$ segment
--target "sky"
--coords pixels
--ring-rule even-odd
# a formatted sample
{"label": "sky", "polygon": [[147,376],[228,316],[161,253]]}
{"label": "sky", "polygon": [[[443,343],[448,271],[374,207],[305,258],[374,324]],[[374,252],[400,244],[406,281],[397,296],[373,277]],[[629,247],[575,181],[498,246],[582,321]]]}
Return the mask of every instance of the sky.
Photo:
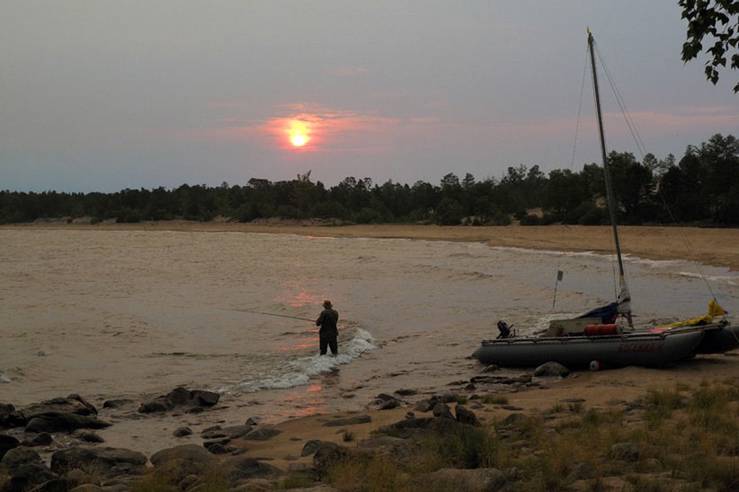
{"label": "sky", "polygon": [[[500,177],[510,165],[581,169],[582,163],[599,161],[590,75],[585,78],[579,129],[575,139],[586,54],[586,28],[593,30],[597,45],[649,152],[682,155],[687,145],[701,143],[717,132],[739,134],[739,96],[732,94],[736,73],[726,73],[716,87],[704,80],[702,61],[684,64],[679,56],[686,29],[676,0],[553,0],[447,1],[249,0],[233,1],[145,0],[0,0],[0,189],[24,190],[102,191],[187,184],[243,184],[253,177],[284,181],[311,170],[313,179],[332,185],[349,176],[413,183],[420,179],[437,183],[444,174],[470,172],[479,178]],[[606,80],[601,81],[608,149],[638,153]]]}

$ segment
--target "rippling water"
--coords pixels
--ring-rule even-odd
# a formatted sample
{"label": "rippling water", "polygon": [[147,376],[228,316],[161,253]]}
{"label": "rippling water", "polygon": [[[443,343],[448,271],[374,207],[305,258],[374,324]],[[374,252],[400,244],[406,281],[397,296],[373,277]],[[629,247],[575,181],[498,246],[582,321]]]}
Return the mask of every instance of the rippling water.
{"label": "rippling water", "polygon": [[[321,238],[266,234],[5,229],[0,232],[0,401],[23,403],[74,392],[100,399],[163,392],[179,384],[219,389],[234,402],[260,401],[276,418],[360,405],[358,396],[410,386],[420,388],[443,384],[471,371],[474,363],[466,359],[482,338],[495,336],[495,321],[505,318],[524,334],[546,326],[548,320],[565,313],[576,313],[614,298],[613,258],[590,253],[565,253],[489,247],[485,244],[436,241]],[[675,319],[704,313],[710,294],[697,272],[707,275],[719,300],[730,312],[738,309],[739,276],[736,272],[683,261],[654,261],[626,258],[634,309],[640,321]],[[252,310],[309,318],[317,317],[322,299],[331,299],[340,313],[340,357],[317,357],[317,335],[312,323],[245,312]],[[551,301],[557,268],[565,272],[554,311]]]}

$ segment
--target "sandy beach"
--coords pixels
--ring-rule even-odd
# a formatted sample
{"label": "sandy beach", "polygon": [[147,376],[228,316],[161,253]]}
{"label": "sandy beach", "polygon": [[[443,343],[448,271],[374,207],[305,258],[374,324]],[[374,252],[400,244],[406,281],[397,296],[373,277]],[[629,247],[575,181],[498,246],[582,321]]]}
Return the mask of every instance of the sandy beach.
{"label": "sandy beach", "polygon": [[[102,224],[90,225],[68,224],[36,224],[0,226],[0,230],[16,228],[55,228],[89,230],[140,230],[196,232],[230,232],[292,234],[322,237],[368,238],[399,238],[429,240],[484,242],[492,246],[528,248],[543,250],[613,252],[614,248],[610,226],[580,226],[560,225],[536,226],[451,226],[392,224],[333,226],[304,225],[297,223],[267,224],[175,221],[164,221],[133,224]],[[651,259],[684,259],[739,270],[739,229],[732,228],[665,227],[661,226],[621,226],[619,229],[623,251],[628,254]]]}

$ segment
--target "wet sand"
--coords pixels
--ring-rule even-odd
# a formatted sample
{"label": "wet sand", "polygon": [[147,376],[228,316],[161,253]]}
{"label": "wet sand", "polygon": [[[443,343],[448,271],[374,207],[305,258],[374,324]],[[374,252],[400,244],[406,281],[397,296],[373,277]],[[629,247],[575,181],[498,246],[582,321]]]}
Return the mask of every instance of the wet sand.
{"label": "wet sand", "polygon": [[[0,228],[55,228],[93,230],[147,230],[201,232],[240,232],[305,235],[323,237],[405,238],[410,239],[480,242],[485,242],[492,246],[515,247],[545,250],[610,252],[614,249],[610,226],[573,226],[561,225],[539,226],[445,226],[396,224],[333,226],[303,225],[295,223],[273,224],[230,223],[175,221],[164,221],[133,224],[64,225],[56,224],[36,224],[4,226]],[[644,226],[620,226],[622,248],[625,253],[651,259],[687,259],[710,265],[727,267],[739,271],[739,229],[719,228]]]}

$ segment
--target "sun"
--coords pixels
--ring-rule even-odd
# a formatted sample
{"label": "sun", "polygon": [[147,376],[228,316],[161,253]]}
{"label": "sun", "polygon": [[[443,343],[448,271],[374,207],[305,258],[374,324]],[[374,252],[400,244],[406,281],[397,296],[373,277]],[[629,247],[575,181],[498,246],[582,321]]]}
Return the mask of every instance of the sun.
{"label": "sun", "polygon": [[291,120],[287,131],[291,145],[296,148],[303,147],[310,141],[310,129],[308,125],[305,121],[297,120]]}

